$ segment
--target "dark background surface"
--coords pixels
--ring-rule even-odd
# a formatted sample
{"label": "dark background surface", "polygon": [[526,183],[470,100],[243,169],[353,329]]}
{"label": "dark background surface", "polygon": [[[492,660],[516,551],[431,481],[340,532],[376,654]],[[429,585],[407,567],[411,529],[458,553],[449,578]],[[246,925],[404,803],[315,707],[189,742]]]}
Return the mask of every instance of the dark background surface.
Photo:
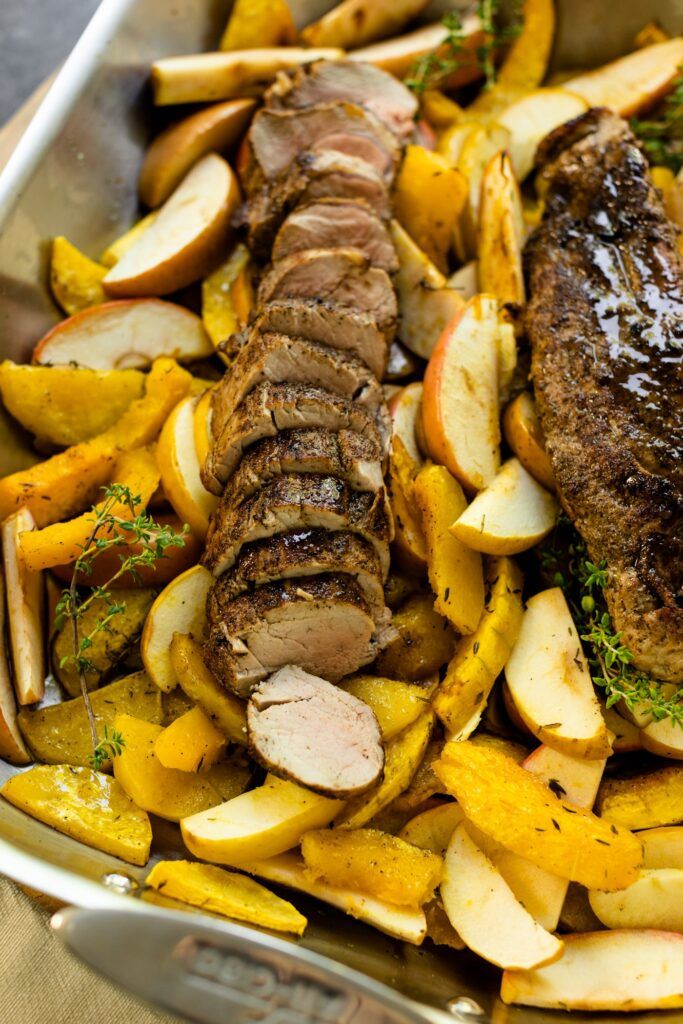
{"label": "dark background surface", "polygon": [[33,91],[57,66],[68,54],[97,7],[99,0],[0,0],[0,124],[4,123]]}

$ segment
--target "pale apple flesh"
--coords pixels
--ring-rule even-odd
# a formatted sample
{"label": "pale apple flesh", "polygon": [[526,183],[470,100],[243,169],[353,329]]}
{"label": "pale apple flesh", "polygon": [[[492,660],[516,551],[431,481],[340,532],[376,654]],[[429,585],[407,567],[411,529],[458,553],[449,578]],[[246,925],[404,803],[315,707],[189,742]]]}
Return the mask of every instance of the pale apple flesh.
{"label": "pale apple flesh", "polygon": [[609,893],[593,890],[588,893],[591,907],[603,925],[611,929],[627,928],[654,929],[675,932],[683,932],[683,870],[676,868],[643,869],[637,881],[626,889],[618,892]]}
{"label": "pale apple flesh", "polygon": [[208,529],[210,516],[217,509],[219,498],[204,489],[200,476],[200,465],[195,440],[195,397],[189,396],[179,403],[165,423],[158,441],[157,459],[164,491],[174,510],[183,521],[187,523],[196,537],[205,539]]}
{"label": "pale apple flesh", "polygon": [[477,263],[480,291],[493,294],[500,303],[511,307],[517,315],[525,303],[525,290],[521,256],[525,238],[525,227],[520,192],[507,151],[501,151],[494,155],[485,168],[481,183],[480,204],[478,223]]}
{"label": "pale apple flesh", "polygon": [[581,96],[592,107],[607,107],[624,117],[629,117],[652,105],[667,93],[683,62],[683,37],[679,36],[632,52],[623,57],[593,71],[574,77],[563,83],[563,88]]}
{"label": "pale apple flesh", "polygon": [[498,123],[509,131],[508,152],[517,181],[522,182],[532,170],[537,147],[541,140],[554,129],[584,112],[589,107],[586,99],[563,88],[542,88],[527,94],[506,108],[498,117]]}
{"label": "pale apple flesh", "polygon": [[515,455],[530,474],[549,491],[555,492],[555,482],[552,467],[545,448],[545,442],[532,396],[527,392],[522,392],[506,407],[503,418],[503,430],[505,439]]}
{"label": "pale apple flesh", "polygon": [[654,754],[676,760],[683,760],[683,727],[669,719],[658,721],[651,721],[641,732],[642,747]]}
{"label": "pale apple flesh", "polygon": [[423,465],[424,459],[418,446],[416,434],[416,424],[420,416],[423,388],[422,382],[414,382],[401,389],[389,402],[388,406],[392,419],[392,436],[400,438],[407,452],[414,462],[415,473]]}
{"label": "pale apple flesh", "polygon": [[643,845],[643,867],[647,869],[672,868],[683,870],[683,825],[677,826],[667,826],[645,830],[637,834]]}
{"label": "pale apple flesh", "polygon": [[[407,34],[353,50],[348,55],[348,59],[372,64],[400,78],[405,77],[419,58],[437,49],[445,42],[447,31],[441,21],[417,29]],[[477,79],[481,73],[476,61],[459,61],[459,68],[449,77],[448,84],[451,89]],[[465,46],[472,52],[482,39],[481,23],[478,17],[472,15],[463,18],[462,31]]]}
{"label": "pale apple flesh", "polygon": [[19,540],[21,532],[35,529],[35,522],[30,511],[25,508],[8,517],[2,525],[2,550],[6,588],[9,631],[12,659],[14,688],[19,705],[31,704],[41,700],[45,692],[45,641],[43,623],[45,590],[44,589],[44,571],[29,570],[24,564],[20,552]]}
{"label": "pale apple flesh", "polygon": [[6,606],[4,573],[0,570],[0,756],[12,764],[19,765],[30,763],[32,758],[26,746],[18,724],[17,714],[18,710],[11,679],[8,652],[6,646],[5,633]]}
{"label": "pale apple flesh", "polygon": [[205,605],[209,589],[213,581],[211,574],[202,566],[194,566],[175,578],[156,598],[147,616],[141,639],[141,656],[146,671],[153,683],[164,692],[169,692],[177,686],[177,680],[172,665],[170,652],[171,642],[175,633],[192,634],[198,637],[202,635],[206,619]]}

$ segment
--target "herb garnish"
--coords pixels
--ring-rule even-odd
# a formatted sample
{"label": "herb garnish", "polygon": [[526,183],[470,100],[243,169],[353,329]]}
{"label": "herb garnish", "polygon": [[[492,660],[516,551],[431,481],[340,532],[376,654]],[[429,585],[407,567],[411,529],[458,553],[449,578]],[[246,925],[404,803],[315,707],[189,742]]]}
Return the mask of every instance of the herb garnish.
{"label": "herb garnish", "polygon": [[[160,525],[142,509],[142,499],[123,484],[112,484],[104,489],[104,500],[93,508],[93,527],[80,555],[74,563],[70,586],[63,590],[55,611],[57,628],[61,629],[68,620],[71,625],[74,653],[61,658],[61,667],[72,661],[78,674],[89,723],[93,749],[90,761],[94,770],[99,770],[105,761],[120,754],[125,744],[125,739],[119,732],[104,726],[103,737],[99,739],[85,676],[95,668],[87,655],[97,633],[111,631],[111,621],[125,610],[125,603],[116,599],[111,589],[120,578],[128,574],[139,581],[139,568],[153,565],[165,555],[167,547],[183,547],[187,526],[179,535],[169,526]],[[119,567],[105,584],[93,587],[85,598],[79,594],[77,584],[78,578],[91,574],[96,557],[111,548],[121,548]],[[104,612],[87,635],[80,636],[79,621],[96,598],[104,603]]]}
{"label": "herb garnish", "polygon": [[562,587],[568,602],[580,636],[585,644],[593,683],[605,691],[607,708],[623,699],[628,708],[651,714],[655,721],[668,719],[683,728],[683,687],[671,693],[667,685],[642,673],[633,666],[633,654],[622,641],[621,633],[615,630],[605,601],[604,592],[607,582],[607,569],[605,560],[595,564],[589,559],[585,545],[566,517],[562,516],[558,528],[570,531],[568,544],[560,548],[546,546],[541,553],[543,571],[553,584]]}
{"label": "herb garnish", "polygon": [[658,115],[646,120],[634,118],[630,121],[632,129],[639,139],[651,164],[668,167],[676,174],[683,166],[683,68],[680,68],[677,76],[672,83],[672,89],[659,108]]}

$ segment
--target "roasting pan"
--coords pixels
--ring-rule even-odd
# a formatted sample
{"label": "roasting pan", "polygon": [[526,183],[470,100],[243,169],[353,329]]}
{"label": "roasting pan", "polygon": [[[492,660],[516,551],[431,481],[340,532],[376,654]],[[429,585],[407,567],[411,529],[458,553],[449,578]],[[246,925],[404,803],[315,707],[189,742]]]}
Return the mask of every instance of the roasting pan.
{"label": "roasting pan", "polygon": [[[414,947],[393,940],[318,903],[295,897],[311,921],[304,940],[290,941],[202,914],[182,912],[169,901],[153,905],[140,898],[146,869],[134,868],[55,832],[0,799],[0,872],[76,908],[58,912],[53,922],[57,932],[93,966],[156,1004],[203,1024],[262,1022],[270,1024],[411,1024],[460,1021],[487,1024],[551,1024],[559,1013],[504,1006],[498,998],[499,972],[466,952]],[[153,58],[214,48],[227,16],[229,0],[105,0],[61,71],[0,179],[0,358],[27,359],[35,341],[59,318],[48,288],[47,262],[50,238],[61,233],[92,256],[98,253],[137,218],[136,176],[147,139],[164,115],[153,110],[147,85],[149,65]],[[626,52],[642,24],[655,17],[671,33],[683,33],[683,0],[558,0],[559,22],[554,67],[590,67]],[[34,461],[29,444],[0,411],[0,475]],[[154,857],[181,855],[178,838],[161,824],[155,831]],[[300,25],[332,6],[327,0],[293,0],[292,7]],[[0,761],[0,782],[18,770]],[[630,1020],[655,1022],[662,1014],[638,1014]],[[664,1014],[665,1021],[683,1024],[683,1012]],[[595,1019],[595,1015],[572,1014],[572,1021]],[[439,6],[433,3],[427,16],[439,16]]]}

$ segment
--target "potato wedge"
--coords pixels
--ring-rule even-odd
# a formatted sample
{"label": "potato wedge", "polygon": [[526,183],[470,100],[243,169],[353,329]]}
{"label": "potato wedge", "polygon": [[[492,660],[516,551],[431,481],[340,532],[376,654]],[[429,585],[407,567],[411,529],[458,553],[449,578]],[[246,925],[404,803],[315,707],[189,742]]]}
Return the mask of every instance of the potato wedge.
{"label": "potato wedge", "polygon": [[174,860],[157,862],[145,880],[146,885],[161,892],[167,897],[234,920],[242,921],[275,931],[303,934],[307,924],[306,918],[291,904],[248,877],[210,865],[195,862]]}
{"label": "potato wedge", "polygon": [[[252,278],[254,270],[250,252],[244,244],[239,243],[232,251],[226,260],[202,282],[202,319],[213,344],[216,348],[244,327],[255,304],[255,298]],[[224,360],[224,353],[219,353]]]}
{"label": "potato wedge", "polygon": [[452,535],[472,549],[491,555],[513,555],[529,549],[548,535],[556,524],[560,509],[557,500],[527,472],[518,459],[514,458],[504,463],[489,486],[479,492],[450,528]]}
{"label": "potato wedge", "polygon": [[623,117],[629,117],[652,106],[668,92],[683,60],[683,37],[679,36],[632,52],[593,71],[571,78],[563,83],[563,88],[584,98],[590,107],[603,106],[610,108]]}
{"label": "potato wedge", "polygon": [[38,765],[7,780],[0,790],[0,794],[12,804],[37,819],[78,841],[133,864],[144,865],[148,860],[152,836],[148,815],[129,798],[117,781],[106,775],[88,768],[65,765]]}
{"label": "potato wedge", "polygon": [[200,319],[188,310],[175,304],[156,299],[132,299],[105,303],[86,310],[58,324],[40,340],[33,351],[33,362],[54,365],[74,365],[102,371],[148,367],[156,359],[163,356],[183,360],[199,359],[211,355],[212,346]]}
{"label": "potato wedge", "polygon": [[406,24],[419,15],[427,5],[427,0],[377,0],[343,0],[319,19],[302,30],[301,39],[309,46],[333,46],[345,49],[356,49],[381,39],[396,35]]}
{"label": "potato wedge", "polygon": [[395,533],[393,543],[397,561],[409,571],[422,574],[426,570],[427,560],[427,549],[425,537],[419,517],[416,513],[413,492],[414,479],[419,468],[400,436],[394,436],[390,456],[388,490],[394,521]]}
{"label": "potato wedge", "polygon": [[17,704],[11,678],[9,660],[5,637],[6,627],[6,602],[4,572],[0,569],[0,757],[16,765],[28,764],[32,759],[18,724]]}
{"label": "potato wedge", "polygon": [[610,778],[603,781],[598,796],[596,808],[601,817],[617,825],[632,829],[644,829],[677,824],[683,820],[683,765],[676,764],[638,777],[623,779]]}
{"label": "potato wedge", "polygon": [[601,819],[584,809],[556,797],[548,787],[504,754],[464,741],[448,743],[435,770],[449,793],[455,796],[468,819],[479,829],[513,852],[525,857],[536,865],[564,878],[580,882],[590,888],[601,888],[607,891],[625,888],[637,878],[642,856],[642,848],[638,839],[626,830]]}
{"label": "potato wedge", "polygon": [[525,289],[521,255],[525,239],[525,228],[520,194],[508,153],[503,151],[494,155],[486,166],[482,176],[478,228],[477,260],[479,291],[492,294],[516,321],[525,303]]}
{"label": "potato wedge", "polygon": [[448,253],[451,248],[454,228],[462,210],[467,196],[467,182],[461,173],[440,153],[430,151],[419,145],[409,145],[406,149],[404,159],[395,185],[394,204],[397,219],[415,242],[443,274],[448,271]]}
{"label": "potato wedge", "polygon": [[434,853],[411,845],[406,841],[371,828],[353,830],[322,830],[306,833],[302,838],[301,851],[306,868],[313,879],[321,879],[331,885],[366,892],[385,902],[398,905],[418,908],[431,898],[441,878],[442,859]]}
{"label": "potato wedge", "polygon": [[391,740],[411,724],[424,712],[436,687],[434,680],[427,680],[422,684],[366,675],[359,675],[343,681],[339,685],[344,691],[353,695],[368,705],[376,716],[384,743]]}
{"label": "potato wedge", "polygon": [[[50,764],[62,764],[89,767],[92,752],[87,713],[81,696],[74,699],[34,710],[22,709],[19,714],[19,725],[29,747],[37,760]],[[90,698],[99,736],[105,726],[111,729],[118,714],[125,713],[145,721],[160,724],[162,720],[161,694],[151,683],[144,672],[137,672],[100,688]]]}
{"label": "potato wedge", "polygon": [[164,490],[172,507],[181,519],[188,524],[196,537],[201,540],[205,539],[209,526],[209,518],[218,506],[219,498],[205,489],[200,478],[200,464],[195,445],[195,408],[198,400],[188,395],[175,408],[165,423],[160,435],[157,450],[157,460]]}
{"label": "potato wedge", "polygon": [[152,211],[136,222],[122,235],[116,238],[102,253],[100,257],[100,263],[108,268],[113,267],[118,260],[137,242],[146,229],[150,227],[156,217],[156,211]]}
{"label": "potato wedge", "polygon": [[655,929],[667,932],[683,932],[683,870],[672,868],[644,869],[637,880],[626,889],[617,893],[602,892],[597,890],[589,891],[590,907],[604,926],[613,929],[631,928],[644,929]]}
{"label": "potato wedge", "polygon": [[298,845],[304,833],[327,825],[343,805],[340,801],[323,797],[293,783],[269,775],[263,785],[214,808],[208,813],[197,813],[185,818],[181,823],[183,839],[187,847],[196,857],[218,863],[244,867],[251,871],[254,860],[275,856]]}
{"label": "potato wedge", "polygon": [[185,176],[196,163],[210,152],[224,152],[234,145],[246,130],[256,105],[254,99],[235,99],[209,106],[172,125],[156,137],[145,153],[138,183],[138,190],[141,201],[150,208],[156,208],[166,201]]}
{"label": "potato wedge", "polygon": [[166,768],[189,772],[204,771],[212,767],[225,751],[227,740],[200,707],[194,707],[165,727],[156,740],[154,750],[161,764]]}
{"label": "potato wedge", "polygon": [[219,47],[221,51],[244,50],[262,47],[283,47],[296,45],[298,34],[288,3],[284,0],[236,0],[232,7],[229,19],[220,41]]}
{"label": "potato wedge", "polygon": [[106,267],[92,260],[74,246],[63,236],[58,236],[53,240],[50,263],[50,285],[53,296],[68,317],[105,301],[107,297],[102,286],[102,281],[107,272]]}
{"label": "potato wedge", "polygon": [[524,724],[540,741],[557,750],[575,757],[601,760],[611,753],[610,735],[605,724],[579,637],[563,592],[558,586],[538,593],[528,600],[517,642],[505,667],[506,680],[514,704]]}
{"label": "potato wedge", "polygon": [[638,833],[638,838],[642,841],[644,854],[643,867],[647,869],[672,868],[683,870],[683,826],[674,826],[649,829]]}
{"label": "potato wedge", "polygon": [[522,392],[506,407],[503,419],[503,430],[506,441],[525,469],[543,486],[550,491],[555,492],[555,482],[552,467],[545,446],[545,441],[536,410],[533,398],[528,392]]}
{"label": "potato wedge", "polygon": [[541,140],[555,128],[579,115],[589,108],[584,98],[563,88],[541,88],[522,96],[497,114],[497,122],[509,132],[508,152],[516,180],[522,182],[533,169],[536,150]]}
{"label": "potato wedge", "polygon": [[21,509],[4,522],[1,529],[2,549],[12,661],[14,689],[18,703],[22,705],[34,703],[42,699],[45,691],[45,660],[44,615],[45,588],[43,572],[28,569],[21,558],[20,539],[22,532],[34,529],[36,525],[29,509]]}
{"label": "potato wedge", "polygon": [[419,766],[422,760],[434,726],[434,715],[429,709],[400,734],[386,744],[385,749],[384,777],[380,783],[369,791],[348,801],[334,822],[336,828],[356,829],[364,826],[406,789]]}
{"label": "potato wedge", "polygon": [[426,933],[425,914],[420,910],[392,905],[352,889],[344,889],[329,885],[321,881],[312,880],[301,859],[293,851],[266,859],[252,860],[244,869],[276,884],[286,886],[305,893],[331,905],[393,937],[418,946],[422,943]]}
{"label": "potato wedge", "polygon": [[422,358],[428,359],[434,349],[441,334],[459,313],[465,304],[458,292],[448,286],[444,276],[397,221],[393,220],[391,224],[391,232],[399,263],[399,270],[394,279],[401,316],[399,336],[408,349]]}
{"label": "potato wedge", "polygon": [[167,820],[176,821],[215,807],[226,799],[226,785],[232,796],[236,796],[244,790],[249,780],[249,772],[237,764],[221,763],[201,773],[191,773],[164,767],[156,756],[155,744],[164,727],[123,713],[116,716],[114,727],[123,737],[125,744],[120,754],[113,759],[114,777],[138,806]]}
{"label": "potato wedge", "polygon": [[241,199],[239,184],[229,164],[215,153],[209,153],[193,166],[163,205],[153,223],[108,273],[102,284],[109,296],[118,297],[164,295],[184,287],[203,277],[224,249],[231,232],[231,218]]}
{"label": "potato wedge", "polygon": [[449,664],[444,678],[432,702],[434,709],[454,740],[467,739],[477,726],[495,681],[503,669],[518,636],[522,620],[522,574],[516,563],[505,557],[492,558],[486,565],[486,594],[484,611],[473,634],[459,639],[454,657]]}
{"label": "potato wedge", "polygon": [[422,407],[423,434],[433,460],[446,467],[470,493],[479,490],[493,482],[499,467],[499,324],[497,302],[490,296],[476,295],[463,308],[458,318],[445,329],[432,355],[425,374]]}
{"label": "potato wedge", "polygon": [[393,617],[392,624],[398,631],[399,637],[388,645],[376,660],[376,671],[384,677],[411,681],[423,679],[438,671],[452,656],[455,643],[455,637],[448,621],[434,610],[434,602],[432,594],[415,594],[407,599]]}
{"label": "potato wedge", "polygon": [[215,678],[205,664],[202,656],[201,647],[191,636],[176,632],[172,638],[170,649],[171,668],[180,687],[187,696],[201,708],[230,741],[247,746],[246,704],[228,691]]}
{"label": "potato wedge", "polygon": [[[348,59],[370,63],[402,79],[410,74],[417,60],[435,50],[440,57],[450,51],[446,44],[447,30],[441,20],[421,27],[407,34],[353,50],[347,55]],[[463,48],[457,69],[450,74],[431,83],[452,90],[479,79],[482,73],[475,52],[484,39],[478,15],[470,14],[462,18],[462,32]]]}
{"label": "potato wedge", "polygon": [[69,446],[91,438],[112,426],[134,400],[143,397],[145,383],[143,374],[136,370],[95,371],[80,367],[47,367],[18,364],[6,360],[0,364],[0,392],[5,407],[20,424],[35,435],[40,441],[59,446]]}
{"label": "potato wedge", "polygon": [[443,877],[440,888],[443,905],[450,922],[469,948],[490,962],[506,969],[523,970],[549,963],[561,957],[564,943],[540,926],[518,900],[502,876],[488,858],[468,835],[465,822],[456,827],[445,855]]}
{"label": "potato wedge", "polygon": [[231,97],[260,96],[280,71],[291,71],[304,64],[320,60],[338,60],[344,57],[343,51],[335,48],[272,47],[223,52],[195,54],[163,58],[152,64],[152,82],[155,104],[162,105],[223,100]]}
{"label": "potato wedge", "polygon": [[[680,979],[683,972],[683,936],[674,933],[633,930],[621,930],[617,932],[602,931],[564,936],[565,947],[563,956],[558,962],[535,970],[505,972],[502,979],[501,998],[503,1002],[562,1010],[631,1012],[652,1009],[671,1009],[683,1006]],[[615,979],[628,979],[628,985],[615,984]]]}
{"label": "potato wedge", "polygon": [[[116,591],[115,600],[125,608],[112,619],[107,630],[98,631],[94,636],[88,654],[93,667],[84,675],[88,691],[95,690],[125,657],[140,637],[146,618],[155,598],[155,592],[148,588],[130,588]],[[53,637],[51,648],[52,671],[70,696],[77,697],[81,691],[79,675],[75,665],[72,629],[70,621],[65,621]],[[104,599],[96,597],[83,614],[79,622],[80,636],[88,636],[105,613],[108,606]]]}
{"label": "potato wedge", "polygon": [[203,566],[195,566],[179,576],[158,595],[147,617],[141,640],[141,656],[146,669],[153,682],[163,691],[168,692],[176,686],[177,682],[171,659],[171,643],[175,633],[193,633],[201,635],[205,621],[205,606],[207,594],[212,582],[211,574]]}
{"label": "potato wedge", "polygon": [[415,482],[413,493],[420,512],[427,548],[429,582],[436,596],[433,608],[451,622],[459,633],[470,634],[476,630],[484,608],[484,586],[481,556],[465,546],[448,531],[453,517],[457,518],[467,505],[459,484],[443,466],[428,465],[420,472]]}

